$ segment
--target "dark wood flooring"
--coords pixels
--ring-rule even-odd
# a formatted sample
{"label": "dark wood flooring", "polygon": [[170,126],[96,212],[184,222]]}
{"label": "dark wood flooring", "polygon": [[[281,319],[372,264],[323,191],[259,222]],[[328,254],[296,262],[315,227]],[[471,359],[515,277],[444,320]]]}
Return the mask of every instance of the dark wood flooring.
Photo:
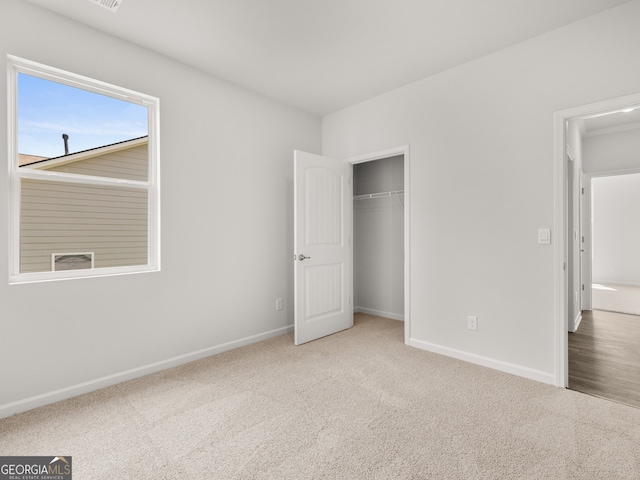
{"label": "dark wood flooring", "polygon": [[577,332],[569,334],[568,348],[569,366],[569,388],[578,391],[640,408],[640,316],[595,310],[583,312],[583,318]]}

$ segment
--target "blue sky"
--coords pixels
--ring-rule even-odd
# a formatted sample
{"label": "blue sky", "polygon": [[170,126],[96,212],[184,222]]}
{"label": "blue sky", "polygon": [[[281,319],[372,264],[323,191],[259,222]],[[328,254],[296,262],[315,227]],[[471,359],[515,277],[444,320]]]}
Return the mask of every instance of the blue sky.
{"label": "blue sky", "polygon": [[62,134],[69,134],[69,152],[72,153],[147,135],[148,131],[148,112],[147,107],[21,73],[18,77],[18,153],[42,156],[51,158],[64,155],[64,145]]}

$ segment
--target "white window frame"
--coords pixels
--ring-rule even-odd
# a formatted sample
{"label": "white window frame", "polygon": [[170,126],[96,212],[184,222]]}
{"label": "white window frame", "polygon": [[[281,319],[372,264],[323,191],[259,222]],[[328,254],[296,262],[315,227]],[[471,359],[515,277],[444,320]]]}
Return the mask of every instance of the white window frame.
{"label": "white window frame", "polygon": [[[139,273],[160,271],[160,171],[159,148],[159,98],[144,94],[11,55],[7,55],[8,95],[8,154],[9,176],[9,283],[12,284]],[[149,148],[149,173],[147,181],[138,181],[116,178],[100,177],[32,169],[18,169],[18,73],[30,75],[146,106],[148,110]],[[23,179],[54,181],[87,185],[124,187],[148,191],[148,261],[146,265],[96,268],[77,270],[25,273],[20,273],[20,233],[21,183]]]}

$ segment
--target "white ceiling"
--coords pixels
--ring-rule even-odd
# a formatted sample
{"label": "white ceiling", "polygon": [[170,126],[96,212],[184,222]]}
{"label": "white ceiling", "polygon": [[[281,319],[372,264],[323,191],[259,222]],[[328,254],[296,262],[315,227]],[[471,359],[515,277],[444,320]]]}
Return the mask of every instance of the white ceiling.
{"label": "white ceiling", "polygon": [[630,0],[178,0],[123,0],[116,14],[88,0],[24,0],[163,54],[259,93],[318,115],[324,115],[485,55],[624,3]]}

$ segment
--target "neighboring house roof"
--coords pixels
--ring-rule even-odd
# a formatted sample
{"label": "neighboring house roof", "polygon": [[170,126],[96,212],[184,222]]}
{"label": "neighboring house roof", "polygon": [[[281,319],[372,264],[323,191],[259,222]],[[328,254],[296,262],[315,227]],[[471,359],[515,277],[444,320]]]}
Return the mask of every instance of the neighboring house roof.
{"label": "neighboring house roof", "polygon": [[47,157],[38,156],[34,155],[23,154],[19,154],[19,166],[21,166],[38,162],[47,159]]}
{"label": "neighboring house roof", "polygon": [[44,169],[88,159],[94,157],[127,149],[148,143],[148,136],[141,137],[111,144],[65,155],[49,158],[20,154],[20,161],[19,166],[23,167],[27,166],[31,168]]}

